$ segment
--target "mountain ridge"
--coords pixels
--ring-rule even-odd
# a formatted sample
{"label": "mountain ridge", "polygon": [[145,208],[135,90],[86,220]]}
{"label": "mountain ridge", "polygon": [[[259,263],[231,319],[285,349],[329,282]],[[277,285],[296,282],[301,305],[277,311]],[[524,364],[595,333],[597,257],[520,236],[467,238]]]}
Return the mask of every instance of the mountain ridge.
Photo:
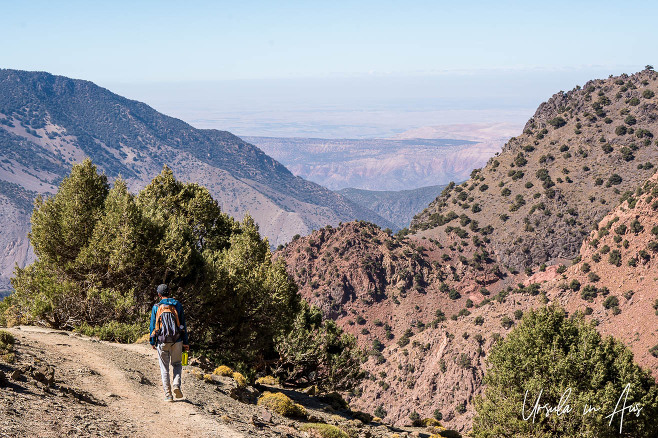
{"label": "mountain ridge", "polygon": [[511,138],[497,156],[491,158],[486,166],[473,172],[470,180],[459,185],[451,184],[443,194],[415,218],[411,227],[412,231],[435,237],[444,233],[448,225],[445,219],[448,213],[466,214],[481,225],[507,230],[492,236],[492,245],[502,262],[519,270],[555,259],[575,257],[582,241],[588,230],[616,205],[625,191],[633,190],[651,175],[658,157],[655,146],[654,132],[658,133],[658,119],[656,95],[658,91],[657,73],[650,68],[635,74],[588,81],[584,87],[558,93],[540,105],[520,136]]}
{"label": "mountain ridge", "polygon": [[[571,279],[582,281],[577,258],[590,245],[592,228],[599,227],[608,215],[616,215],[621,202],[637,202],[645,182],[655,174],[658,153],[653,135],[658,127],[655,99],[658,76],[651,68],[636,74],[591,81],[584,88],[572,90],[570,99],[579,104],[565,118],[552,113],[566,98],[562,92],[543,105],[525,127],[531,131],[509,141],[507,146],[482,169],[475,169],[467,183],[452,184],[413,221],[411,229],[392,236],[366,223],[348,223],[336,229],[324,229],[290,243],[276,255],[284,259],[303,296],[322,310],[371,352],[365,367],[370,374],[355,397],[354,405],[367,411],[383,406],[387,412],[386,420],[403,425],[415,409],[422,417],[438,412],[446,424],[462,432],[469,430],[474,413],[473,400],[481,392],[487,352],[530,308],[559,303],[571,311],[585,310],[578,286],[570,286]],[[651,325],[654,290],[644,286],[633,295],[642,305],[626,305],[627,282],[637,280],[631,276],[615,276],[618,280],[606,283],[611,295],[617,296],[622,317],[612,315],[613,307],[593,310],[606,333],[613,333],[629,344],[642,365],[658,373],[658,361],[647,350],[655,338],[654,332],[638,335],[638,320]],[[643,249],[652,259],[642,270],[647,285],[658,278],[649,249]],[[629,243],[636,250],[649,246],[649,216],[643,221],[645,242]],[[538,244],[526,252],[519,235]],[[602,307],[606,298],[600,292],[595,304]],[[610,104],[591,106],[609,95]],[[628,323],[633,330],[612,329]],[[617,248],[609,244],[605,258]],[[502,222],[501,213],[510,216]],[[624,264],[629,258],[622,253]],[[599,276],[607,275],[604,267]]]}
{"label": "mountain ridge", "polygon": [[[197,129],[182,121],[159,113],[144,103],[124,98],[88,81],[71,79],[42,72],[30,72],[2,69],[0,73],[0,180],[19,186],[28,191],[46,194],[55,192],[57,186],[72,164],[89,156],[111,178],[121,175],[128,183],[130,189],[135,192],[158,174],[164,164],[168,164],[182,180],[200,182],[207,186],[226,212],[239,218],[248,212],[253,216],[273,246],[287,242],[296,234],[306,234],[315,228],[348,220],[367,219],[388,227],[394,225],[374,213],[316,184],[295,176],[281,164],[256,147],[225,131]],[[32,258],[25,235],[29,229],[29,212],[25,212],[25,193],[19,194],[15,186],[3,184],[0,194],[4,232],[0,243],[0,287],[6,287],[8,278],[16,262],[23,265]]]}
{"label": "mountain ridge", "polygon": [[336,192],[358,204],[375,212],[394,223],[397,227],[394,231],[405,228],[409,226],[413,217],[418,212],[425,206],[437,197],[445,187],[445,185],[435,185],[408,190],[392,191],[382,191],[368,190],[353,188],[347,188],[339,190]]}

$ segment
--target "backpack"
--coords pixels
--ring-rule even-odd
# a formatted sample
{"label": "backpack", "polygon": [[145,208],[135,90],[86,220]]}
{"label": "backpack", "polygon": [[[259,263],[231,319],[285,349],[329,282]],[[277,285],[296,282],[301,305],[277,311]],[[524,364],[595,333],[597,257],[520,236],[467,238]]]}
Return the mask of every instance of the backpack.
{"label": "backpack", "polygon": [[180,322],[175,306],[168,304],[159,304],[156,316],[156,323],[155,328],[151,336],[156,338],[157,343],[174,343],[178,341],[181,335]]}

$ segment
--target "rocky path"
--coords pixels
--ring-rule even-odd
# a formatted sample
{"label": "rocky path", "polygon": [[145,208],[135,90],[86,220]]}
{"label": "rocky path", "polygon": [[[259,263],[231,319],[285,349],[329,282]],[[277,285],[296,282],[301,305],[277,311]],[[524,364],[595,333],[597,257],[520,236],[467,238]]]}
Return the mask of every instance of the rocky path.
{"label": "rocky path", "polygon": [[[207,413],[191,400],[185,400],[168,403],[164,401],[156,355],[149,345],[134,344],[126,345],[104,342],[64,332],[34,327],[16,327],[8,329],[16,338],[21,356],[30,356],[55,368],[56,387],[80,388],[78,395],[88,401],[83,404],[64,403],[65,395],[45,387],[34,389],[22,386],[19,381],[8,390],[15,392],[9,395],[5,390],[1,400],[7,402],[7,412],[12,413],[21,420],[13,423],[9,420],[0,418],[0,436],[121,436],[142,437],[165,436],[223,437],[230,438],[247,436],[220,422],[218,418]],[[40,390],[45,391],[41,397]]]}

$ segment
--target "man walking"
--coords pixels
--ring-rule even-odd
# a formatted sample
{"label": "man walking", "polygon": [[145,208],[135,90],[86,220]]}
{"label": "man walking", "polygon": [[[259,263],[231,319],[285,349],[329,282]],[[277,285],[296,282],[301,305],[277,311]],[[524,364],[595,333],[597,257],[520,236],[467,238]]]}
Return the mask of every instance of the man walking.
{"label": "man walking", "polygon": [[[169,297],[170,290],[167,284],[161,284],[156,289],[161,301],[153,306],[150,323],[150,342],[153,348],[157,350],[163,386],[165,394],[165,401],[172,402],[172,385],[174,394],[177,399],[184,397],[181,390],[182,358],[182,349],[189,350],[188,334],[181,303],[175,299]],[[169,370],[170,361],[173,369],[173,386],[170,382]]]}

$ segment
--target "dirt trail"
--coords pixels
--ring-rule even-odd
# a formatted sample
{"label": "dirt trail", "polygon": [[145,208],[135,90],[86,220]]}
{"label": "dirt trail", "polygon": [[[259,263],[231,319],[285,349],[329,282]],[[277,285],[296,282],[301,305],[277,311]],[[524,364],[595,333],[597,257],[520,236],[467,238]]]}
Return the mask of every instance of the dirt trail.
{"label": "dirt trail", "polygon": [[[107,407],[97,410],[96,414],[117,422],[133,424],[134,436],[183,436],[204,437],[208,436],[229,438],[246,436],[220,422],[196,406],[193,400],[184,400],[171,403],[165,402],[155,353],[149,345],[134,344],[127,345],[104,342],[63,332],[41,328],[22,326],[8,329],[23,344],[28,344],[55,365],[57,370],[56,378],[66,384],[89,392],[93,397],[106,403]],[[184,374],[183,389],[184,393],[186,375]]]}

